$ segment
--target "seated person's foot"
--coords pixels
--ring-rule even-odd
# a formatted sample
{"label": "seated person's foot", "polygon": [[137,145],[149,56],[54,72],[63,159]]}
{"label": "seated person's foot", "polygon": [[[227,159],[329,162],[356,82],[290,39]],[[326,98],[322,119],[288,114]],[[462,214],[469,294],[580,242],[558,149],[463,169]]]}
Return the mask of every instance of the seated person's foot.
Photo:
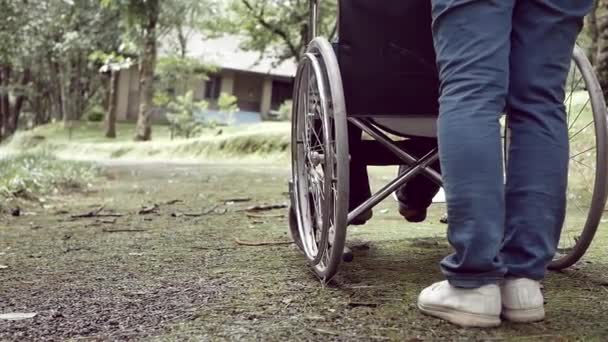
{"label": "seated person's foot", "polygon": [[414,222],[412,223],[422,222],[426,219],[427,213],[427,207],[419,208],[411,207],[403,201],[399,197],[396,192],[393,194],[393,198],[398,202],[399,210],[400,215],[404,217],[408,222]]}
{"label": "seated person's foot", "polygon": [[373,217],[373,212],[370,208],[369,210],[367,210],[362,213],[357,217],[349,224],[353,225],[363,225],[369,220]]}
{"label": "seated person's foot", "polygon": [[408,207],[405,203],[399,202],[399,212],[408,222],[412,222],[414,223],[418,222],[422,222],[426,219],[427,213],[427,209],[425,208],[421,209],[417,208],[412,208]]}

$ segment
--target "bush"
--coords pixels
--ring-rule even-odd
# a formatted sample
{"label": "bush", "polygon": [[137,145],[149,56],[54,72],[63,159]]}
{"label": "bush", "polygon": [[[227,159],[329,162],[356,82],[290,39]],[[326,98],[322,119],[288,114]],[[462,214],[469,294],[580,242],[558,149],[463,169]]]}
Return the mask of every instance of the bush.
{"label": "bush", "polygon": [[292,115],[292,108],[293,104],[292,100],[287,100],[280,106],[278,110],[279,116],[279,120],[284,121],[291,121]]}
{"label": "bush", "polygon": [[176,136],[182,136],[186,138],[189,138],[199,133],[204,126],[201,122],[197,121],[194,113],[203,111],[207,109],[208,103],[204,101],[195,101],[193,97],[193,92],[189,91],[185,95],[176,97],[176,100],[168,102],[168,108],[169,112],[166,116],[171,125],[172,132]]}
{"label": "bush", "polygon": [[221,93],[218,102],[219,111],[224,115],[226,124],[231,125],[235,123],[234,113],[240,110],[237,104],[238,100],[236,96],[225,93]]}
{"label": "bush", "polygon": [[67,189],[71,190],[84,188],[91,181],[100,174],[100,169],[89,163],[65,161],[59,160],[52,156],[44,153],[27,153],[0,159],[0,167],[3,171],[0,177],[0,198],[19,197],[29,199],[35,199],[45,194]]}
{"label": "bush", "polygon": [[105,116],[105,112],[101,106],[95,106],[89,110],[86,115],[86,119],[91,122],[99,122],[103,121]]}

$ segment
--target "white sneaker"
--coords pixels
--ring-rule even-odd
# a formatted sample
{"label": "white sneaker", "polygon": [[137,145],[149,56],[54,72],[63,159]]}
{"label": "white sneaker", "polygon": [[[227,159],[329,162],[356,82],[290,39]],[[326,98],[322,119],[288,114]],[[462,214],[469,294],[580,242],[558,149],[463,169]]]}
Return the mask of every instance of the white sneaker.
{"label": "white sneaker", "polygon": [[543,295],[541,291],[539,282],[529,279],[521,278],[515,279],[506,279],[501,286],[502,306],[503,304],[502,316],[509,321],[525,323],[539,321],[545,319],[544,300]]}
{"label": "white sneaker", "polygon": [[443,319],[460,326],[467,327],[494,327],[500,325],[501,299],[500,288],[496,284],[487,285],[474,289],[464,289],[451,286],[448,281],[442,281],[434,284],[428,287],[421,292],[418,299],[418,307],[423,313]]}

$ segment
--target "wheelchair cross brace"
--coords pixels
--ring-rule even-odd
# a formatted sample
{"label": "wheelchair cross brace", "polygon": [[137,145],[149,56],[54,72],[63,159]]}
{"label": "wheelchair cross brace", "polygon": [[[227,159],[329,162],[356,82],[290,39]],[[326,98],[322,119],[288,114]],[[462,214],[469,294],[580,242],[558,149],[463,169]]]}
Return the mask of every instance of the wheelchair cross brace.
{"label": "wheelchair cross brace", "polygon": [[368,134],[384,147],[394,154],[398,158],[400,163],[407,165],[408,169],[393,180],[348,214],[347,221],[349,224],[362,213],[370,209],[389,196],[413,177],[421,173],[428,177],[438,185],[442,185],[442,179],[439,173],[430,167],[431,164],[438,160],[438,148],[434,149],[421,158],[417,159],[399,147],[397,143],[390,138],[374,125],[370,120],[350,117],[347,120]]}

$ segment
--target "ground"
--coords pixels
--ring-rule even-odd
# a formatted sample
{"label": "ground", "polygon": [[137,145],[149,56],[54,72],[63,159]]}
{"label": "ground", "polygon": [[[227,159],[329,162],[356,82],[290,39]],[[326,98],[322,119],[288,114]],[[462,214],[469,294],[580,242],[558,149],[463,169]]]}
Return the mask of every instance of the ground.
{"label": "ground", "polygon": [[[0,312],[37,312],[34,318],[18,321],[0,320],[0,340],[131,339],[162,340],[349,340],[384,340],[405,341],[451,339],[497,340],[605,340],[608,336],[608,310],[608,266],[603,243],[595,243],[587,260],[568,272],[550,273],[544,284],[548,315],[546,322],[527,325],[505,323],[500,328],[487,330],[463,329],[420,315],[415,306],[416,296],[422,288],[441,278],[437,263],[449,250],[445,237],[446,226],[438,222],[444,208],[440,205],[434,207],[428,222],[421,224],[407,224],[397,215],[394,201],[388,200],[375,209],[375,217],[367,226],[350,228],[350,245],[355,248],[356,258],[352,263],[344,264],[337,278],[328,286],[322,286],[307,267],[303,257],[290,242],[285,208],[252,214],[243,210],[250,206],[287,203],[288,166],[278,164],[163,164],[154,162],[143,164],[114,163],[106,165],[103,179],[85,192],[59,193],[48,199],[44,207],[30,205],[17,217],[5,215],[1,219],[0,264],[8,267],[0,269]],[[373,170],[375,184],[382,182],[389,173]],[[269,245],[246,246],[252,243],[273,242]]]}

